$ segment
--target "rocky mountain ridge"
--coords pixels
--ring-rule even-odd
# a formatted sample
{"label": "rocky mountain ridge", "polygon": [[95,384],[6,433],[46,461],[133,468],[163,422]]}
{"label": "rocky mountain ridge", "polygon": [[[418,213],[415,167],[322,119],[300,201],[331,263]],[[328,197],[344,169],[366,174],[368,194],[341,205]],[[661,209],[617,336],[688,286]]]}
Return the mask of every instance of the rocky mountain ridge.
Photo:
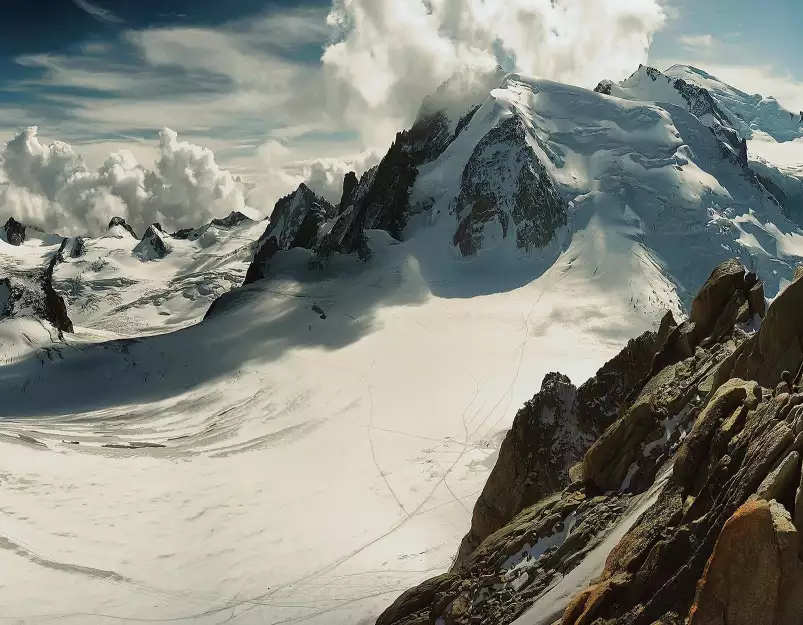
{"label": "rocky mountain ridge", "polygon": [[[460,558],[452,571],[407,592],[377,620],[379,625],[433,623],[511,623],[549,625],[711,623],[759,623],[790,624],[802,622],[803,563],[799,554],[801,524],[800,467],[803,419],[798,409],[803,397],[797,392],[803,355],[798,338],[803,332],[799,311],[803,280],[797,279],[764,311],[761,283],[735,260],[718,267],[695,299],[690,320],[647,338],[659,346],[647,374],[630,392],[616,419],[595,441],[575,467],[563,466],[565,489],[547,484],[554,471],[546,465],[535,466],[529,479],[505,467],[547,458],[542,440],[554,430],[542,426],[554,416],[569,430],[580,433],[576,396],[559,374],[549,374],[542,390],[516,419],[486,490],[511,503],[511,519]],[[619,537],[617,531],[632,500],[652,491],[657,495]],[[522,436],[522,421],[535,409],[543,425]],[[542,480],[541,492],[529,500],[517,498],[522,486]],[[618,536],[603,554],[596,551],[611,536]],[[555,391],[569,400],[554,408]],[[631,361],[632,344],[617,359]],[[554,596],[563,597],[556,612]],[[741,571],[751,561],[750,575]],[[614,361],[605,367],[614,373]],[[594,557],[599,564],[585,566]]]}
{"label": "rocky mountain ridge", "polygon": [[[157,312],[163,302],[172,299],[186,309],[190,318],[180,323],[199,319],[213,299],[240,283],[249,263],[258,224],[239,212],[197,228],[169,234],[157,223],[151,225],[141,239],[122,217],[111,218],[106,234],[100,237],[64,237],[43,233],[10,218],[3,230],[7,254],[0,255],[0,277],[4,278],[6,295],[2,309],[2,318],[32,317],[51,324],[59,332],[73,332],[73,321],[85,328],[113,328],[126,334],[137,331],[144,324],[154,326],[153,308],[161,317],[171,316],[169,311]],[[154,263],[147,271],[143,263]]]}
{"label": "rocky mountain ridge", "polygon": [[[604,80],[594,93],[513,74],[498,73],[446,105],[443,99],[426,102],[414,126],[399,134],[381,163],[359,178],[350,174],[339,205],[318,212],[315,199],[300,190],[294,192],[308,199],[297,217],[301,222],[311,209],[308,225],[317,232],[297,241],[271,241],[269,233],[277,228],[275,218],[256,247],[248,283],[269,275],[269,258],[294,246],[310,251],[309,267],[324,269],[333,253],[352,254],[366,261],[371,255],[367,232],[383,230],[401,242],[428,230],[458,257],[479,264],[501,249],[547,266],[586,235],[586,229],[613,219],[605,231],[621,233],[626,246],[636,239],[686,305],[706,276],[699,266],[717,264],[734,253],[753,270],[776,271],[788,281],[803,249],[764,241],[780,236],[770,223],[784,233],[797,231],[795,195],[783,192],[775,180],[789,188],[776,170],[761,170],[750,163],[742,118],[725,107],[728,102],[694,81],[696,74],[674,68],[672,76],[644,66],[619,85]],[[681,238],[705,259],[695,264],[675,258]],[[783,250],[778,267],[770,250]],[[662,297],[662,307],[671,307],[671,298]],[[751,245],[755,230],[761,245]]]}

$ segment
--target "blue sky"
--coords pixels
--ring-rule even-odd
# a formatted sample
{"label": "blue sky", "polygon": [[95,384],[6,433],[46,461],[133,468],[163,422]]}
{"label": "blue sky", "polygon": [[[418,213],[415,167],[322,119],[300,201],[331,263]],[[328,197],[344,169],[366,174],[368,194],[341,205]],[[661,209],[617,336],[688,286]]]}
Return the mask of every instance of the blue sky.
{"label": "blue sky", "polygon": [[789,107],[803,110],[803,61],[801,63],[799,38],[803,28],[803,4],[795,0],[765,0],[759,3],[752,0],[673,0],[667,10],[671,17],[664,28],[656,33],[649,58],[657,64],[676,62],[697,64],[746,91],[775,96]]}
{"label": "blue sky", "polygon": [[[25,126],[38,125],[44,141],[59,139],[75,144],[92,164],[120,147],[130,149],[143,163],[154,159],[158,129],[168,125],[186,139],[212,148],[221,164],[236,172],[266,177],[277,194],[306,176],[329,177],[334,185],[345,166],[368,167],[398,127],[414,115],[422,96],[447,75],[461,53],[420,29],[420,15],[410,8],[424,0],[354,0],[361,12],[341,8],[339,24],[326,24],[332,0],[234,0],[227,2],[200,0],[58,0],[30,2],[7,0],[0,31],[0,140],[7,140]],[[604,17],[588,12],[587,23],[562,25],[578,41],[576,54],[524,40],[533,33],[514,23],[487,28],[495,36],[518,42],[517,52],[532,56],[536,73],[552,73],[549,77],[591,83],[607,77],[622,78],[645,60],[661,68],[676,62],[695,64],[745,90],[774,95],[789,106],[803,108],[803,65],[796,56],[796,38],[803,29],[803,7],[791,0],[765,0],[759,7],[749,0],[634,0],[632,13],[618,17],[617,27],[636,34],[629,47],[608,50],[619,43],[588,41]],[[545,4],[546,0],[470,0],[521,7]],[[668,19],[659,27],[649,5],[659,2]],[[562,0],[577,6],[604,6],[605,0]],[[320,60],[326,44],[346,40],[330,52],[324,65]],[[636,40],[654,35],[649,56]],[[451,37],[462,37],[464,32],[452,24]]]}

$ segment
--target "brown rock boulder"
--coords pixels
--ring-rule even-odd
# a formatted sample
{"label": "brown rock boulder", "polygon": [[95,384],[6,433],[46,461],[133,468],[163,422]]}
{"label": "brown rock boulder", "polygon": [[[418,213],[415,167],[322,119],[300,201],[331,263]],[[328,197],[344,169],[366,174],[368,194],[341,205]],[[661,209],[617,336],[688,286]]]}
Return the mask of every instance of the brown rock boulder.
{"label": "brown rock boulder", "polygon": [[795,280],[777,297],[767,311],[766,316],[757,334],[744,346],[733,367],[732,376],[755,380],[764,387],[773,388],[780,382],[784,371],[797,372],[803,360],[803,297],[803,280]]}
{"label": "brown rock boulder", "polygon": [[755,382],[736,379],[731,379],[719,388],[696,420],[692,430],[678,451],[674,467],[674,478],[686,488],[690,489],[699,470],[701,464],[709,454],[709,450],[712,438],[723,422],[732,414],[733,410],[744,402],[749,397],[760,397],[760,389]]}
{"label": "brown rock boulder", "polygon": [[779,503],[762,500],[751,500],[744,504],[724,525],[699,585],[697,595],[689,616],[689,625],[755,625],[761,623],[769,625],[798,625],[803,622],[803,565],[798,558],[799,537],[786,510]]}
{"label": "brown rock boulder", "polygon": [[611,596],[616,592],[617,584],[626,580],[626,575],[621,575],[602,581],[590,587],[575,597],[568,605],[561,620],[561,625],[588,625],[594,622],[595,618],[596,608],[604,602],[610,600]]}
{"label": "brown rock boulder", "polygon": [[757,283],[750,291],[748,299],[750,310],[753,314],[758,314],[763,319],[766,315],[766,302],[763,283]]}
{"label": "brown rock boulder", "polygon": [[459,565],[484,539],[503,526],[525,508],[545,497],[564,488],[569,482],[568,468],[580,460],[594,437],[582,431],[577,421],[576,406],[577,390],[568,377],[557,373],[551,373],[544,377],[541,390],[517,413],[512,427],[502,443],[497,461],[474,508],[471,528],[461,545],[455,565]]}
{"label": "brown rock boulder", "polygon": [[699,337],[706,337],[713,328],[721,313],[736,292],[744,290],[746,269],[739,261],[732,259],[721,264],[714,270],[693,301],[691,310],[690,321],[696,325]]}

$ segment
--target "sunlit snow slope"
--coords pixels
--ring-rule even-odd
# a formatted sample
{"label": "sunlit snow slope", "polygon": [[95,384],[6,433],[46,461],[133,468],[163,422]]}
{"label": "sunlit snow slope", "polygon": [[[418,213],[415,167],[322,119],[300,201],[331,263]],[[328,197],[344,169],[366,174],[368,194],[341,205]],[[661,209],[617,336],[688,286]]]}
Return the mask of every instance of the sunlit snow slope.
{"label": "sunlit snow slope", "polygon": [[[408,223],[403,244],[378,231],[369,231],[370,262],[335,254],[324,271],[307,268],[312,253],[299,249],[276,254],[268,277],[224,298],[205,322],[192,326],[183,289],[203,287],[206,269],[232,257],[235,276],[246,271],[241,249],[260,235],[265,224],[250,225],[207,256],[200,241],[170,241],[172,253],[145,261],[134,256],[136,241],[108,237],[88,242],[85,256],[68,260],[55,270],[63,292],[80,275],[83,289],[68,302],[72,311],[87,293],[118,294],[76,314],[75,322],[118,337],[102,343],[83,334],[5,359],[0,375],[0,472],[3,482],[0,567],[12,574],[0,586],[3,615],[33,622],[100,623],[124,621],[367,624],[403,590],[446,569],[470,523],[470,511],[493,463],[499,442],[517,410],[537,390],[545,373],[558,369],[580,383],[669,308],[678,311],[719,261],[736,255],[767,279],[772,296],[803,255],[803,236],[771,196],[724,153],[719,139],[681,103],[626,99],[512,74],[487,97],[443,153],[420,169],[410,199],[423,209]],[[515,247],[500,220],[486,223],[479,253],[464,258],[452,243],[457,218],[452,211],[470,158],[504,170],[512,144],[482,141],[511,116],[521,123],[526,148],[533,151],[568,206],[567,221],[541,249]],[[480,180],[502,197],[516,197],[515,181],[503,176]],[[136,273],[135,285],[117,287],[108,280]],[[164,332],[173,317],[182,329]]]}

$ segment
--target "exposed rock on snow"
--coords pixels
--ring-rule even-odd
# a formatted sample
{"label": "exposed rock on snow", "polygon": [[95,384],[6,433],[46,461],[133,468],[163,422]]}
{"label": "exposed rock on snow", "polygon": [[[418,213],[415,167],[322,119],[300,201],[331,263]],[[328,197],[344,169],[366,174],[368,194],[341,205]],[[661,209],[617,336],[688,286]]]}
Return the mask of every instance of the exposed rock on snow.
{"label": "exposed rock on snow", "polygon": [[276,236],[271,236],[264,241],[260,243],[252,261],[248,268],[245,278],[244,285],[247,285],[262,279],[266,276],[269,268],[271,259],[280,250]]}
{"label": "exposed rock on snow", "polygon": [[[415,123],[409,130],[398,133],[386,155],[378,165],[364,174],[349,202],[342,202],[337,213],[341,216],[321,243],[317,255],[321,263],[334,252],[356,253],[365,260],[371,255],[366,243],[365,230],[375,229],[386,230],[395,240],[401,240],[406,226],[413,216],[432,207],[426,204],[418,205],[411,201],[411,193],[421,167],[438,159],[464,130],[491,89],[501,84],[505,74],[498,67],[496,71],[479,77],[476,83],[469,85],[458,84],[460,79],[449,80],[431,96],[425,99]],[[346,193],[353,184],[353,180],[347,179],[344,189],[344,199],[351,194]]]}
{"label": "exposed rock on snow", "polygon": [[270,218],[270,223],[266,232],[266,238],[271,236],[276,238],[280,249],[286,250],[295,247],[304,247],[308,249],[315,243],[318,229],[326,220],[334,216],[335,208],[324,199],[319,197],[304,184],[301,184],[295,192],[278,201]]}
{"label": "exposed rock on snow", "polygon": [[134,249],[134,253],[139,255],[144,260],[152,260],[161,259],[167,256],[171,250],[170,244],[168,242],[169,235],[162,230],[160,224],[156,223],[148,227],[140,243]]}
{"label": "exposed rock on snow", "polygon": [[463,256],[471,256],[484,247],[485,237],[495,235],[498,240],[514,235],[517,248],[528,250],[545,246],[553,240],[557,229],[567,224],[567,209],[564,201],[557,192],[548,174],[528,143],[523,121],[514,115],[492,129],[477,145],[463,172],[461,190],[453,209],[460,220],[452,242],[458,246]]}
{"label": "exposed rock on snow", "polygon": [[60,247],[52,256],[45,268],[26,277],[2,278],[0,285],[0,318],[7,317],[31,317],[50,322],[59,333],[66,332],[73,332],[73,324],[68,314],[62,295],[53,287],[53,274],[56,266],[65,260],[63,254],[68,240],[64,239]]}
{"label": "exposed rock on snow", "polygon": [[277,251],[299,247],[312,250],[318,242],[321,228],[327,221],[336,217],[337,209],[325,199],[318,196],[304,184],[302,183],[295,192],[279,200],[275,207],[266,230],[257,243],[254,258],[247,272],[245,285],[266,277],[269,267],[270,260]]}
{"label": "exposed rock on snow", "polygon": [[613,85],[612,81],[606,79],[600,82],[594,90],[596,92],[605,95],[611,95],[612,91]]}
{"label": "exposed rock on snow", "polygon": [[118,238],[125,236],[124,233],[128,233],[132,237],[136,239],[139,238],[131,226],[121,217],[113,217],[109,223],[108,230],[105,236],[112,236]]}
{"label": "exposed rock on snow", "polygon": [[230,229],[231,228],[246,221],[250,221],[251,218],[238,211],[232,211],[226,218],[216,218],[211,220],[210,224],[217,227]]}
{"label": "exposed rock on snow", "polygon": [[341,200],[338,206],[337,212],[338,216],[340,215],[348,208],[352,205],[354,197],[359,181],[355,172],[351,171],[345,175]]}
{"label": "exposed rock on snow", "polygon": [[64,255],[64,251],[69,240],[64,239],[55,255],[51,259],[47,269],[42,280],[42,288],[45,296],[44,303],[44,316],[60,332],[74,332],[73,324],[68,314],[64,300],[61,294],[57,292],[54,286],[54,272],[58,264],[65,262]]}
{"label": "exposed rock on snow", "polygon": [[70,253],[70,258],[79,258],[85,254],[86,250],[86,240],[83,236],[79,236],[74,238],[71,242]]}
{"label": "exposed rock on snow", "polygon": [[9,244],[17,246],[21,245],[26,239],[26,227],[22,224],[12,217],[10,217],[4,226],[5,236],[6,234],[6,240]]}

